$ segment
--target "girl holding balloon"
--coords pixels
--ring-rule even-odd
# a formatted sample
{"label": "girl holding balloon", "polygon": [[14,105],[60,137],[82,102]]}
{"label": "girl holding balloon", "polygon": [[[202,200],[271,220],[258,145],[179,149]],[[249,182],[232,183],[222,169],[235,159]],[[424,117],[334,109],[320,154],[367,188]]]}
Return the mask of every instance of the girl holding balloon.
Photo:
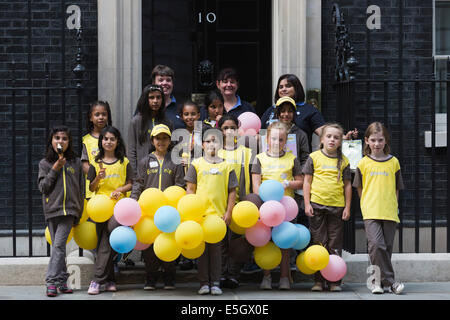
{"label": "girl holding balloon", "polygon": [[[236,204],[250,193],[250,167],[254,156],[251,149],[237,143],[239,122],[236,116],[230,114],[226,114],[218,121],[218,125],[222,132],[223,136],[223,149],[219,150],[218,155],[230,164],[234,168],[238,181],[238,186],[236,190]],[[222,276],[221,281],[221,287],[235,288],[239,286],[238,278],[240,273],[241,264],[234,261],[228,254],[229,245],[231,241],[241,236],[229,229],[227,233],[227,240],[224,244]]]}
{"label": "girl holding balloon", "polygon": [[43,196],[43,210],[48,227],[52,244],[52,250],[46,275],[46,295],[50,297],[57,297],[58,290],[62,293],[72,293],[72,289],[67,286],[68,273],[65,259],[66,257],[66,245],[67,239],[73,226],[77,224],[81,216],[84,204],[85,182],[81,161],[76,155],[73,150],[72,136],[68,127],[64,126],[57,126],[52,129],[47,140],[45,156],[39,163],[38,187]]}
{"label": "girl holding balloon", "polygon": [[[119,130],[112,126],[108,126],[101,131],[98,144],[99,152],[95,158],[94,163],[90,165],[87,178],[90,182],[90,191],[97,195],[105,195],[114,200],[119,200],[125,196],[131,189],[134,176],[134,172],[129,161],[125,155],[126,152],[124,143]],[[109,242],[109,237],[113,229],[121,225],[112,216],[109,220],[102,222],[96,222],[96,230],[98,239],[97,248],[97,255],[95,263],[94,277],[88,290],[88,294],[94,295],[100,293],[100,284],[105,284],[106,291],[115,292],[117,289],[115,284],[114,271],[114,263],[113,259],[115,253]],[[96,218],[91,216],[95,222]]]}
{"label": "girl holding balloon", "polygon": [[[276,180],[282,183],[285,190],[284,195],[294,198],[294,190],[302,189],[303,181],[303,177],[301,173],[301,166],[299,161],[296,156],[289,152],[285,151],[289,128],[283,122],[277,121],[270,124],[267,130],[267,138],[268,151],[258,154],[256,162],[252,167],[252,176],[253,192],[258,193],[261,183],[267,180]],[[289,262],[290,258],[289,249],[282,249],[281,271],[279,289],[286,290],[290,290],[290,281],[289,277],[290,267]],[[270,270],[264,270],[264,276],[260,286],[261,289],[272,289],[272,282]]]}
{"label": "girl holding balloon", "polygon": [[[131,198],[138,200],[141,194],[145,189],[152,188],[157,188],[162,191],[169,187],[174,186],[185,187],[183,166],[180,164],[176,165],[171,159],[171,154],[168,152],[171,141],[171,133],[169,127],[163,124],[160,124],[155,126],[151,132],[151,142],[155,147],[155,151],[151,153],[139,162],[138,167],[137,175],[132,187]],[[141,252],[145,263],[146,277],[146,282],[144,286],[144,290],[155,290],[157,281],[159,276],[159,268],[163,266],[164,289],[175,289],[175,262],[164,262],[157,257],[154,251],[153,244]]]}
{"label": "girl holding balloon", "polygon": [[[201,196],[205,200],[206,208],[205,217],[212,215],[217,215],[223,219],[226,225],[230,225],[232,211],[236,201],[236,188],[238,185],[236,174],[232,166],[226,161],[217,155],[222,143],[220,130],[210,129],[205,132],[203,143],[204,156],[194,160],[189,168],[185,178],[187,185],[187,194],[196,194]],[[213,295],[221,295],[220,282],[222,263],[222,241],[210,243],[206,243],[204,253],[198,259],[198,275],[200,283],[200,288],[198,293],[202,295],[211,293]],[[224,237],[226,232],[226,226],[224,232]]]}
{"label": "girl holding balloon", "polygon": [[[331,253],[341,256],[343,241],[343,221],[347,221],[350,217],[350,209],[352,192],[350,167],[348,159],[342,153],[342,143],[344,132],[341,126],[336,123],[329,123],[324,126],[320,136],[320,149],[310,154],[308,159],[303,168],[304,178],[304,183],[303,187],[305,206],[305,212],[309,219],[312,242],[316,244],[321,244]],[[315,283],[311,291],[322,291],[323,289],[325,280],[318,270],[314,275]],[[334,282],[326,281],[329,286],[330,291],[338,292],[342,290],[340,286],[341,280]]]}

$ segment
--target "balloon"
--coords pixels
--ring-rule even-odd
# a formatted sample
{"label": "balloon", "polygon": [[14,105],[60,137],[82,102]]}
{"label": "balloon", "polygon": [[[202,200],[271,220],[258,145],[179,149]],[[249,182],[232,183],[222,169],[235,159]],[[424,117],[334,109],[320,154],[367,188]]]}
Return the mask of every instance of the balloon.
{"label": "balloon", "polygon": [[205,249],[205,243],[203,240],[198,246],[192,249],[181,249],[181,253],[185,258],[190,259],[196,259],[200,257],[203,253]]}
{"label": "balloon", "polygon": [[328,263],[329,259],[329,254],[328,252],[323,246],[319,245],[311,245],[305,252],[305,258],[304,256],[305,263],[307,267],[313,270],[320,270],[326,267]]}
{"label": "balloon", "polygon": [[272,229],[272,239],[275,244],[279,247],[283,249],[288,249],[293,247],[298,240],[300,236],[298,229],[294,224],[290,222],[285,221]]}
{"label": "balloon", "polygon": [[87,199],[84,199],[84,205],[82,215],[80,219],[79,223],[82,223],[88,220],[89,216],[87,210],[87,203],[88,203]]}
{"label": "balloon", "polygon": [[167,188],[163,191],[164,195],[165,195],[168,205],[173,206],[171,207],[177,208],[178,203],[181,198],[185,195],[186,195],[186,190],[179,186],[174,185]]}
{"label": "balloon", "polygon": [[256,205],[258,209],[260,208],[263,203],[263,202],[258,194],[254,193],[249,193],[251,194],[247,194],[242,200],[243,201],[249,201]]}
{"label": "balloon", "polygon": [[247,129],[245,132],[245,135],[251,136],[255,136],[258,132],[258,131],[252,128],[249,128],[251,129]]}
{"label": "balloon", "polygon": [[[48,225],[45,230],[45,237],[50,246],[51,244],[52,246],[51,236],[48,227]],[[72,238],[74,233],[74,229],[72,228],[69,234],[67,239],[66,244],[70,242]]]}
{"label": "balloon", "polygon": [[119,253],[126,253],[132,251],[136,245],[137,241],[136,235],[133,229],[127,226],[119,226],[112,231],[110,235],[109,241],[112,249]]}
{"label": "balloon", "polygon": [[205,202],[199,195],[195,194],[187,194],[180,199],[177,206],[177,210],[179,211],[181,217],[181,221],[192,220],[201,223],[203,219],[203,216],[206,210]]}
{"label": "balloon", "polygon": [[115,202],[106,195],[102,194],[98,194],[93,196],[87,203],[87,211],[90,218],[92,220],[99,223],[107,221],[114,213]]}
{"label": "balloon", "polygon": [[140,220],[133,228],[136,234],[137,238],[138,241],[142,243],[148,244],[152,244],[155,240],[156,238],[161,232],[156,226],[154,223],[153,219],[147,216],[143,216]]}
{"label": "balloon", "polygon": [[225,236],[227,231],[227,227],[223,219],[218,216],[219,215],[211,214],[205,217],[203,221],[202,226],[204,233],[204,241],[208,243],[217,243],[221,241]]}
{"label": "balloon", "polygon": [[245,237],[240,237],[234,239],[230,241],[229,248],[228,253],[229,251],[229,256],[236,262],[248,262],[252,258],[252,254],[254,249],[252,245],[247,241]]}
{"label": "balloon", "polygon": [[96,224],[90,221],[86,221],[74,227],[74,239],[78,246],[83,249],[88,250],[94,250],[97,246],[98,239],[96,231]]}
{"label": "balloon", "polygon": [[179,247],[183,249],[193,249],[199,246],[203,239],[203,230],[202,226],[198,223],[194,221],[184,221],[176,228],[175,235],[175,239]]}
{"label": "balloon", "polygon": [[259,215],[258,207],[250,201],[241,201],[235,205],[232,211],[232,218],[238,226],[245,228],[251,227],[258,221]]}
{"label": "balloon", "polygon": [[241,114],[240,114],[238,118],[240,122],[240,129],[246,132],[250,129],[252,129],[256,133],[254,134],[258,133],[261,127],[261,121],[259,117],[255,113],[251,112],[245,112]]}
{"label": "balloon", "polygon": [[293,198],[289,196],[283,196],[283,197],[280,202],[284,207],[286,212],[286,215],[284,221],[291,221],[297,217],[298,211],[298,207],[297,203],[294,198]]}
{"label": "balloon", "polygon": [[173,261],[177,259],[181,252],[181,248],[177,244],[175,238],[174,232],[172,233],[162,233],[157,236],[153,245],[154,252],[159,259],[164,261],[169,262]]}
{"label": "balloon", "polygon": [[238,225],[236,223],[232,218],[230,223],[228,227],[229,227],[230,231],[231,230],[235,233],[240,235],[244,235],[246,230],[245,228],[241,227]]}
{"label": "balloon", "polygon": [[297,242],[294,244],[293,249],[297,250],[301,250],[307,247],[311,239],[310,231],[304,225],[300,224],[294,224],[298,229],[299,234],[299,238]]}
{"label": "balloon", "polygon": [[280,202],[272,200],[270,200],[266,202],[260,207],[260,218],[263,223],[268,226],[276,226],[280,224],[284,221],[285,215],[285,208]]}
{"label": "balloon", "polygon": [[305,251],[303,251],[297,256],[296,261],[296,265],[299,270],[300,271],[304,274],[309,275],[313,274],[317,271],[309,268],[304,261]]}
{"label": "balloon", "polygon": [[261,199],[265,202],[270,200],[281,201],[284,195],[284,188],[280,181],[273,180],[264,180],[266,181],[262,182],[259,188],[259,195]]}
{"label": "balloon", "polygon": [[135,246],[134,249],[135,250],[143,251],[144,250],[148,249],[150,246],[150,244],[140,243],[142,242],[137,241]]}
{"label": "balloon", "polygon": [[154,215],[157,209],[163,206],[169,204],[163,192],[156,188],[148,188],[143,191],[140,196],[138,202],[140,206],[142,211],[142,215],[145,215],[153,218]]}
{"label": "balloon", "polygon": [[261,247],[265,245],[270,241],[271,237],[271,228],[267,226],[261,221],[257,221],[257,223],[253,226],[252,227],[245,230],[245,237],[250,244],[256,247]]}
{"label": "balloon", "polygon": [[339,256],[333,254],[329,256],[329,261],[326,267],[321,270],[320,271],[320,272],[325,279],[329,281],[334,282],[341,280],[345,275],[347,271],[347,267],[345,261]]}
{"label": "balloon", "polygon": [[169,233],[174,232],[180,223],[181,220],[179,212],[173,207],[169,206],[163,206],[156,211],[154,215],[154,222],[157,228],[163,232]]}
{"label": "balloon", "polygon": [[264,246],[260,247],[256,247],[254,251],[254,259],[256,264],[261,268],[265,270],[269,270],[273,269],[278,266],[281,262],[282,256],[281,249],[276,246],[271,240]]}
{"label": "balloon", "polygon": [[141,209],[139,203],[135,200],[131,198],[121,198],[116,204],[114,208],[114,216],[118,223],[125,226],[131,226],[135,224],[140,220],[141,216]]}

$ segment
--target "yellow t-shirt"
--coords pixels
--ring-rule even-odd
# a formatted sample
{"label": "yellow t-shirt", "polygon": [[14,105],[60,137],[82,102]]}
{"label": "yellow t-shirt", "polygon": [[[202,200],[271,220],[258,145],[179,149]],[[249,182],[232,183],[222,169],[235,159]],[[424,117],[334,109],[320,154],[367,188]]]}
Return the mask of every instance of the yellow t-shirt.
{"label": "yellow t-shirt", "polygon": [[[96,138],[90,134],[86,134],[82,139],[83,144],[86,150],[86,151],[88,158],[90,164],[93,164],[95,156],[97,155],[99,151],[98,144],[98,138]],[[86,179],[86,193],[85,197],[88,199],[92,197],[93,193],[89,190],[89,180]],[[81,159],[84,160],[86,159]]]}
{"label": "yellow t-shirt", "polygon": [[[293,180],[293,176],[294,160],[297,158],[290,152],[286,152],[283,156],[279,157],[272,157],[263,152],[256,156],[260,163],[261,167],[261,182],[268,180],[275,180],[281,182],[285,180]],[[286,188],[284,194],[293,198],[294,198],[294,190],[290,188]]]}
{"label": "yellow t-shirt", "polygon": [[[337,207],[345,207],[344,184],[344,170],[349,170],[349,159],[344,155],[342,155],[342,161],[340,169],[340,178],[338,181],[338,170],[337,166],[338,162],[338,157],[330,157],[324,154],[320,149],[310,154],[310,157],[305,164],[304,173],[307,174],[311,174],[308,169],[310,160],[312,159],[313,172],[312,173],[313,176],[311,186],[311,196],[310,201],[321,205]],[[345,177],[351,180],[351,175],[350,177]]]}
{"label": "yellow t-shirt", "polygon": [[240,182],[242,165],[243,165],[244,169],[245,195],[250,194],[250,163],[252,154],[251,149],[241,145],[234,150],[227,150],[223,149],[219,150],[218,155],[221,158],[225,159],[233,168],[236,174],[238,181],[239,185],[236,189],[236,203],[240,201],[239,196],[240,192],[241,180]]}
{"label": "yellow t-shirt", "polygon": [[[355,177],[354,187],[362,186],[362,192],[360,202],[362,215],[364,220],[369,219],[378,219],[399,222],[398,213],[398,202],[396,194],[398,186],[397,176],[400,172],[400,165],[398,159],[393,156],[389,159],[385,161],[376,161],[365,155],[359,162],[357,166],[357,171],[356,175],[361,175],[357,178]],[[358,179],[360,183],[356,182]]]}
{"label": "yellow t-shirt", "polygon": [[[103,168],[106,168],[105,172],[106,174],[105,178],[100,181],[97,191],[93,194],[104,194],[109,197],[114,190],[125,185],[127,180],[127,168],[129,161],[125,156],[122,163],[118,160],[111,164],[103,163]],[[95,162],[91,164],[95,169],[96,174],[98,174],[100,168],[98,163]],[[122,194],[121,198],[124,196]]]}
{"label": "yellow t-shirt", "polygon": [[196,180],[196,194],[200,195],[205,200],[206,208],[205,214],[216,214],[221,217],[226,213],[228,198],[228,192],[230,187],[235,187],[234,185],[230,185],[229,182],[230,173],[233,171],[233,167],[225,161],[213,164],[208,162],[202,157],[192,160],[191,166],[194,167],[197,175]]}

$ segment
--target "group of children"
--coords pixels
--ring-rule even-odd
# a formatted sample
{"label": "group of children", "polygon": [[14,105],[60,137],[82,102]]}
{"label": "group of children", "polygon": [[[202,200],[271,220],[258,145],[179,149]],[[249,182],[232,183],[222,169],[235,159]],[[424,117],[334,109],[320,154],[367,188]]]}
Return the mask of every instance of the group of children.
{"label": "group of children", "polygon": [[[348,160],[342,152],[343,128],[337,123],[326,124],[321,130],[319,150],[310,153],[307,136],[294,122],[295,101],[287,97],[280,98],[276,105],[276,120],[268,126],[266,136],[267,150],[256,151],[238,143],[240,122],[235,115],[223,114],[224,101],[219,92],[214,91],[207,95],[205,107],[208,117],[198,126],[201,110],[192,100],[184,103],[179,114],[189,134],[178,140],[173,135],[172,125],[164,115],[165,98],[163,87],[152,84],[145,87],[137,105],[137,112],[130,124],[127,149],[118,129],[113,128],[110,107],[107,102],[98,101],[90,105],[87,120],[88,133],[83,138],[83,149],[81,159],[74,154],[70,130],[64,126],[55,127],[49,135],[45,156],[39,164],[39,188],[43,195],[43,208],[53,244],[46,279],[46,295],[51,296],[72,291],[67,284],[68,276],[65,261],[66,240],[72,227],[78,225],[85,200],[96,194],[105,194],[116,200],[129,196],[137,200],[146,188],[157,188],[163,191],[173,185],[185,188],[187,194],[194,193],[201,195],[207,201],[206,214],[217,214],[230,226],[233,206],[251,193],[257,193],[261,183],[270,179],[280,181],[285,189],[285,194],[298,200],[300,210],[298,220],[308,219],[312,243],[324,245],[330,253],[341,255],[343,240],[343,221],[349,220],[352,189],[351,173]],[[353,183],[361,197],[361,206],[368,242],[371,263],[381,268],[382,284],[371,289],[373,293],[384,293],[383,286],[388,287],[395,293],[401,293],[404,285],[395,281],[391,262],[392,246],[398,215],[398,190],[403,187],[398,159],[389,154],[389,134],[383,125],[377,122],[372,124],[366,129],[364,156],[358,165]],[[203,255],[197,259],[200,287],[198,294],[220,295],[224,287],[237,288],[239,269],[229,256],[227,243],[239,236],[229,229],[227,235],[221,242],[213,244],[207,243]],[[112,216],[108,221],[96,224],[98,240],[93,278],[88,290],[88,294],[99,294],[101,284],[108,291],[117,291],[114,276],[114,252],[109,243],[109,235],[119,224]],[[155,290],[162,266],[164,289],[175,289],[175,262],[159,261],[151,246],[142,252],[147,276],[144,289]],[[282,250],[280,289],[290,289],[290,250]],[[312,291],[322,291],[327,284],[331,291],[341,291],[340,282],[329,283],[316,271]],[[288,135],[296,133],[296,155],[286,149]],[[260,289],[272,289],[270,270],[265,270]],[[184,148],[177,154],[182,157],[181,163],[174,161],[172,149],[176,143]],[[195,145],[204,151],[199,155],[195,153]],[[303,199],[297,194],[295,190],[303,190]]]}

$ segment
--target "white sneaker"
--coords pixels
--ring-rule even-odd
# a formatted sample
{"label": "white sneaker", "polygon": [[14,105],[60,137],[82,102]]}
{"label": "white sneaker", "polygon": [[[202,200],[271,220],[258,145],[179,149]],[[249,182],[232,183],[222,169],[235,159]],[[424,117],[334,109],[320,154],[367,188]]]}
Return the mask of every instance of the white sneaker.
{"label": "white sneaker", "polygon": [[396,283],[392,284],[390,288],[391,292],[398,295],[401,294],[404,289],[404,284],[400,282],[394,282]]}
{"label": "white sneaker", "polygon": [[379,285],[373,285],[373,286],[371,290],[372,294],[382,294],[384,293],[384,289]]}
{"label": "white sneaker", "polygon": [[264,276],[262,281],[260,285],[260,289],[265,290],[271,290],[272,288],[272,284],[271,286],[272,280],[271,275],[267,275],[269,276]]}
{"label": "white sneaker", "polygon": [[214,295],[222,295],[222,290],[217,286],[212,286],[211,289],[211,294]]}
{"label": "white sneaker", "polygon": [[208,285],[204,285],[199,289],[198,294],[202,295],[209,294],[210,292],[210,287]]}
{"label": "white sneaker", "polygon": [[289,290],[291,289],[290,284],[289,278],[287,277],[281,277],[280,280],[279,285],[279,289],[282,290]]}

